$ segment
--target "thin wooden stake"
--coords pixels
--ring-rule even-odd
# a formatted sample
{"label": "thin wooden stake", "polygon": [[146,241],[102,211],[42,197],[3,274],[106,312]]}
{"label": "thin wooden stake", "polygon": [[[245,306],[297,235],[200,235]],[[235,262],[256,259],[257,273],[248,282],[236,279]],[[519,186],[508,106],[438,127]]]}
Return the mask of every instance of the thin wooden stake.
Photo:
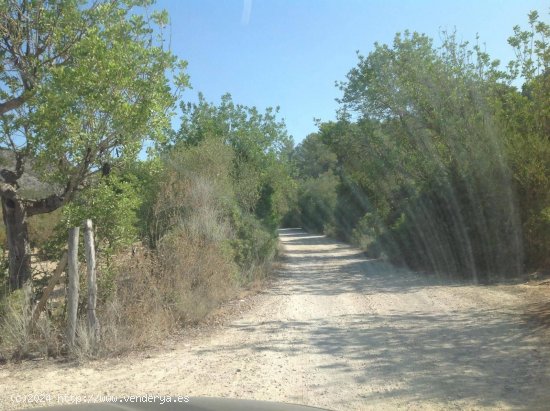
{"label": "thin wooden stake", "polygon": [[69,280],[67,302],[67,318],[68,318],[66,335],[68,344],[74,347],[77,322],[77,315],[79,292],[78,250],[79,227],[74,227],[69,230],[68,245],[68,274]]}
{"label": "thin wooden stake", "polygon": [[98,342],[100,337],[99,332],[99,323],[96,314],[97,288],[96,275],[95,248],[93,234],[93,227],[91,219],[87,219],[85,223],[85,229],[84,238],[86,254],[88,285],[88,305],[87,310],[88,326],[90,333],[93,337],[93,342]]}

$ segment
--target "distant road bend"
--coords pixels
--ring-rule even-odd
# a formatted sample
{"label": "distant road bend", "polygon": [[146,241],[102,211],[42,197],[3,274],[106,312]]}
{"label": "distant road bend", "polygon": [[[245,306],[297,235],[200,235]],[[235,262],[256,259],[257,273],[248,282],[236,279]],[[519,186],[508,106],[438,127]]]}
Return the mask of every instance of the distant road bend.
{"label": "distant road bend", "polygon": [[182,342],[170,351],[155,352],[146,357],[96,362],[80,367],[66,367],[53,362],[38,368],[29,366],[0,368],[0,407],[13,408],[9,400],[11,393],[49,392],[53,394],[106,393],[112,395],[154,393],[200,396],[222,396],[292,402],[338,410],[451,409],[548,409],[550,402],[550,378],[548,332],[549,308],[547,288],[524,285],[478,286],[429,278],[368,259],[359,250],[319,235],[311,235],[300,229],[282,229],[279,235],[284,248],[283,263],[272,286],[257,297],[251,309],[218,330]]}

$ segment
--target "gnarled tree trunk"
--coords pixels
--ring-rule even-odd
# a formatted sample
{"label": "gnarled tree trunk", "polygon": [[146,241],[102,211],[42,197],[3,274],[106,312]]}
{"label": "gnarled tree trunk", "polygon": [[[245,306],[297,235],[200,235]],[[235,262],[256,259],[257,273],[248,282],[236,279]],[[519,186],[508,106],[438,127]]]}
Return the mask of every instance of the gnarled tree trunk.
{"label": "gnarled tree trunk", "polygon": [[31,253],[28,235],[27,210],[24,203],[21,200],[2,197],[1,201],[2,205],[3,218],[6,229],[6,235],[9,252],[9,285],[12,290],[21,288],[25,282],[31,278]]}
{"label": "gnarled tree trunk", "polygon": [[71,199],[80,183],[85,178],[82,174],[70,179],[62,194],[52,194],[41,199],[24,199],[19,196],[17,181],[24,172],[22,157],[18,157],[16,165],[16,172],[6,169],[0,169],[0,195],[7,242],[9,253],[9,285],[12,290],[21,288],[31,277],[31,252],[29,239],[27,218],[39,214],[49,213],[59,208],[67,201]]}

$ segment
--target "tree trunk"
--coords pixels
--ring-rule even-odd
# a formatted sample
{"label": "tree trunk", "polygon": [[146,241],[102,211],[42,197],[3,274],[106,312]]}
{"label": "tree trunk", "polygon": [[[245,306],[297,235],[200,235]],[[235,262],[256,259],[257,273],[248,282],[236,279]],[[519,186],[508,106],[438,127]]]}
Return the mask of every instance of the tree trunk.
{"label": "tree trunk", "polygon": [[28,235],[27,211],[23,203],[19,200],[2,197],[2,204],[3,218],[5,226],[7,243],[9,251],[9,281],[10,289],[14,290],[22,287],[25,282],[31,279],[31,253]]}

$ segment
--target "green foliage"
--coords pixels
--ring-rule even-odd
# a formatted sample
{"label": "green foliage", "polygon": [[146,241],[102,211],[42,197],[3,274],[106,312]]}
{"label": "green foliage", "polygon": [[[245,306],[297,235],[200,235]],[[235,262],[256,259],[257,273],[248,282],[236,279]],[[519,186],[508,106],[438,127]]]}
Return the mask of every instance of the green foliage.
{"label": "green foliage", "polygon": [[337,200],[337,191],[338,179],[330,170],[316,178],[308,178],[302,181],[299,187],[298,201],[298,205],[301,212],[299,218],[303,227],[316,232],[323,232],[326,228],[334,225],[334,216]]}
{"label": "green foliage", "polygon": [[313,231],[320,232],[329,227],[334,227],[334,215],[337,199],[336,192],[339,180],[334,173],[337,163],[337,156],[328,146],[323,143],[319,134],[310,134],[294,151],[292,158],[293,164],[296,170],[297,183],[292,204],[288,209],[284,222],[288,226],[301,226]]}
{"label": "green foliage", "polygon": [[[162,158],[163,164],[155,183],[151,188],[151,192],[157,193],[150,213],[151,217],[148,230],[150,237],[155,244],[174,227],[184,224],[191,230],[196,231],[196,235],[207,240],[222,239],[226,237],[225,231],[230,209],[235,201],[230,174],[233,162],[233,154],[231,149],[218,140],[208,139],[195,146],[181,146],[175,147],[166,153]],[[208,229],[203,224],[212,225]]]}
{"label": "green foliage", "polygon": [[[183,112],[181,128],[173,139],[172,144],[182,143],[188,145],[195,145],[208,138],[216,139],[231,148],[234,156],[231,174],[235,196],[241,208],[249,212],[254,212],[259,202],[265,202],[266,189],[269,185],[273,190],[270,194],[276,196],[290,180],[288,160],[292,143],[286,132],[284,122],[277,120],[277,110],[269,108],[261,115],[255,107],[250,108],[242,105],[234,104],[229,94],[223,95],[219,107],[209,103],[199,93],[199,103],[180,106]],[[279,197],[275,203],[278,209],[284,209],[283,198]]]}
{"label": "green foliage", "polygon": [[192,144],[181,141],[174,146],[166,150],[162,158],[162,167],[153,190],[158,193],[151,211],[151,223],[148,230],[155,245],[163,244],[164,238],[172,238],[175,230],[181,234],[185,232],[189,240],[210,248],[225,258],[232,260],[238,265],[243,275],[234,275],[233,279],[239,282],[253,281],[254,267],[262,265],[273,257],[276,244],[275,229],[277,225],[276,206],[276,174],[264,179],[253,212],[239,200],[236,193],[240,187],[234,173],[236,167],[241,167],[236,160],[235,148],[216,136],[210,135]]}
{"label": "green foliage", "polygon": [[140,238],[147,244],[152,245],[151,230],[151,223],[153,219],[152,213],[157,194],[155,191],[157,188],[162,177],[163,169],[162,159],[158,156],[151,155],[148,159],[135,162],[126,167],[122,175],[131,177],[132,184],[140,200],[140,205],[136,212],[137,218],[137,225]]}
{"label": "green foliage", "polygon": [[[550,84],[548,73],[548,25],[542,22],[536,12],[529,15],[530,30],[523,31],[517,26],[509,43],[516,49],[517,60],[508,64],[508,71],[503,71],[479,45],[457,42],[455,33],[443,33],[442,45],[436,48],[431,39],[417,33],[397,34],[392,45],[377,44],[368,56],[359,55],[359,61],[339,86],[343,92],[338,122],[320,124],[317,135],[310,136],[294,151],[301,188],[297,201],[303,226],[318,230],[328,221],[331,233],[360,245],[374,256],[385,255],[394,261],[411,267],[449,274],[458,273],[480,279],[500,275],[515,275],[525,268],[548,265],[547,252],[550,243],[548,219],[550,170],[549,114]],[[317,190],[330,169],[336,179],[327,187]],[[521,94],[509,84],[520,76],[525,80]],[[320,200],[323,195],[332,200]]]}
{"label": "green foliage", "polygon": [[[169,111],[175,102],[164,71],[177,68],[177,60],[160,46],[152,46],[153,29],[143,16],[131,15],[128,8],[104,3],[98,10],[106,10],[97,16],[97,25],[89,29],[84,37],[72,47],[71,63],[52,68],[47,82],[42,85],[31,101],[36,107],[30,119],[36,132],[29,136],[29,143],[37,160],[37,167],[41,166],[54,181],[65,183],[68,175],[74,175],[80,165],[89,170],[107,163],[112,167],[136,158],[144,138],[159,141],[163,139],[165,130],[169,127]],[[59,167],[51,169],[52,159],[60,159]]]}
{"label": "green foliage", "polygon": [[252,215],[246,213],[235,216],[233,222],[235,230],[235,238],[231,241],[231,245],[234,251],[235,260],[243,272],[239,276],[240,282],[247,282],[253,280],[251,276],[254,272],[255,268],[271,261],[275,255],[277,240],[273,233],[269,231]]}
{"label": "green foliage", "polygon": [[514,26],[514,35],[509,39],[509,43],[514,49],[517,59],[508,65],[510,79],[523,80],[521,93],[510,87],[503,88],[495,92],[493,101],[500,121],[506,125],[506,141],[520,206],[527,266],[532,269],[550,266],[548,251],[550,244],[550,222],[547,211],[550,206],[550,132],[550,77],[549,73],[550,55],[548,40],[550,33],[550,26],[542,20],[538,13],[534,11],[529,14],[529,30],[523,30],[518,26]]}
{"label": "green foliage", "polygon": [[[276,229],[284,213],[288,210],[294,184],[290,177],[290,165],[289,160],[292,141],[287,135],[284,123],[276,119],[277,110],[268,109],[262,115],[254,108],[234,104],[229,95],[223,96],[219,107],[207,102],[200,94],[198,104],[182,105],[183,114],[181,127],[166,150],[165,164],[168,171],[177,161],[179,173],[169,179],[179,181],[171,185],[187,184],[185,175],[192,175],[195,182],[197,178],[204,178],[213,185],[217,200],[208,200],[218,205],[216,217],[208,221],[228,228],[220,237],[228,239],[232,254],[242,273],[239,281],[251,281],[259,268],[274,257],[276,245]],[[182,210],[187,201],[180,201],[177,206],[163,206],[155,213],[171,217],[162,219],[173,221],[187,211]],[[204,209],[205,204],[198,204],[188,210],[189,215],[196,213],[198,208]],[[178,192],[178,188],[171,191]]]}
{"label": "green foliage", "polygon": [[[17,152],[34,159],[34,167],[51,181],[69,185],[70,190],[76,190],[78,184],[107,162],[113,167],[135,159],[145,138],[155,141],[162,140],[169,125],[169,115],[175,101],[165,72],[174,71],[176,87],[185,87],[187,79],[183,72],[185,65],[162,48],[162,40],[155,35],[154,25],[163,24],[163,13],[155,13],[150,17],[132,11],[135,7],[146,5],[141,1],[101,1],[87,9],[73,1],[49,2],[34,2],[25,9],[24,19],[16,12],[19,8],[16,1],[9,0],[0,10],[14,24],[4,27],[14,44],[10,52],[1,53],[2,59],[6,60],[0,75],[3,100],[21,93],[25,96],[20,109],[2,117],[4,129],[0,137],[0,144],[14,151],[13,139],[18,138]],[[10,70],[16,57],[10,56],[25,45],[23,37],[27,31],[35,35],[34,54],[22,54],[20,63]],[[25,70],[33,70],[32,75]]]}
{"label": "green foliage", "polygon": [[136,182],[126,181],[112,174],[110,176],[102,178],[100,182],[79,192],[77,197],[69,204],[63,208],[61,225],[65,234],[70,227],[81,226],[86,219],[93,220],[96,241],[104,251],[113,251],[122,246],[128,245],[137,239],[137,219],[136,212],[140,205],[141,200],[135,187]]}
{"label": "green foliage", "polygon": [[381,233],[380,224],[376,215],[371,212],[367,212],[358,220],[351,233],[350,241],[368,252],[371,257],[377,258],[381,256],[381,249],[377,246],[377,242],[381,237]]}
{"label": "green foliage", "polygon": [[[377,216],[389,229],[386,242],[392,243],[392,249],[400,251],[401,260],[413,267],[423,267],[440,272],[457,272],[483,276],[493,273],[517,273],[521,267],[522,249],[518,239],[520,230],[514,193],[510,190],[511,175],[499,124],[495,120],[488,101],[495,80],[499,75],[494,69],[495,65],[476,47],[470,49],[466,43],[460,45],[452,35],[446,37],[441,49],[435,49],[430,39],[422,35],[406,33],[396,36],[393,47],[378,45],[368,57],[359,57],[359,66],[348,74],[348,82],[342,85],[344,111],[357,113],[363,118],[378,121],[379,125],[363,134],[359,139],[365,149],[366,167],[355,167],[353,163],[347,165],[361,177],[352,176],[352,180],[367,193],[376,193],[368,203],[386,206],[385,211]],[[368,204],[364,212],[371,211]]]}
{"label": "green foliage", "polygon": [[[210,186],[213,194],[197,203],[195,195],[171,198],[173,194],[162,195],[154,207],[154,223],[157,231],[166,232],[185,216],[188,226],[193,216],[207,213],[208,208],[213,208],[210,218],[203,220],[224,229],[217,234],[217,244],[227,239],[234,259],[249,280],[255,266],[260,266],[273,257],[275,248],[275,230],[288,209],[295,185],[291,178],[291,167],[290,158],[292,142],[288,136],[283,122],[277,119],[277,111],[269,108],[262,115],[254,108],[234,104],[229,95],[223,95],[219,107],[207,102],[199,94],[199,103],[182,105],[182,126],[164,149],[163,163],[165,168],[161,174],[162,186],[167,188],[170,193],[183,193],[190,188],[195,194],[197,185]],[[217,231],[204,227],[197,231],[196,236]],[[156,232],[152,237],[159,238],[163,235]]]}
{"label": "green foliage", "polygon": [[321,139],[319,134],[310,134],[303,140],[301,144],[296,147],[293,158],[297,169],[297,175],[303,178],[310,177],[316,178],[330,170],[334,170],[337,164],[337,156]]}
{"label": "green foliage", "polygon": [[[235,292],[236,287],[263,277],[276,251],[276,230],[294,192],[290,158],[293,143],[275,109],[268,108],[265,112],[233,103],[229,95],[223,96],[219,107],[206,102],[201,95],[197,105],[182,105],[182,126],[177,133],[171,131],[171,118],[179,90],[187,85],[185,64],[165,49],[161,29],[169,20],[166,12],[143,12],[154,2],[147,0],[98,1],[91,4],[79,1],[31,2],[23,9],[17,0],[0,5],[0,31],[4,40],[0,46],[0,113],[1,117],[0,148],[14,151],[10,158],[17,164],[7,185],[0,187],[0,196],[20,202],[24,217],[32,217],[31,232],[38,245],[48,240],[44,234],[56,223],[55,234],[46,248],[49,259],[56,259],[66,244],[67,228],[81,225],[85,219],[93,219],[98,256],[98,310],[102,323],[102,341],[120,343],[117,330],[127,338],[149,342],[151,334],[164,334],[177,322],[197,322]],[[18,183],[26,163],[31,164],[41,181],[50,184],[51,191],[20,190]],[[136,159],[146,139],[153,146],[146,161]],[[140,234],[150,248],[133,247],[131,255],[123,247],[135,242]],[[83,330],[80,347],[86,352],[86,336]],[[11,323],[17,327],[23,323],[15,318]],[[83,299],[79,310],[86,309]]]}
{"label": "green foliage", "polygon": [[[3,41],[0,47],[0,148],[11,151],[15,162],[14,170],[5,169],[1,172],[8,177],[0,188],[1,201],[13,201],[21,212],[4,216],[18,229],[8,231],[12,255],[21,255],[22,264],[11,258],[10,273],[14,287],[19,287],[30,276],[29,258],[25,245],[28,235],[23,219],[27,216],[48,213],[72,201],[79,191],[97,183],[99,171],[122,169],[136,160],[145,139],[159,143],[166,135],[179,90],[187,85],[187,77],[184,72],[186,64],[164,49],[164,42],[156,27],[166,25],[167,15],[162,12],[147,13],[139,7],[148,7],[153,1],[133,0],[100,1],[89,3],[71,0],[22,2],[18,0],[10,0],[0,5],[0,31]],[[30,162],[42,181],[52,183],[55,192],[40,198],[29,198],[18,186],[25,167]],[[128,237],[128,233],[112,232],[111,246]],[[128,221],[122,221],[125,230],[129,226]],[[97,196],[107,196],[104,192],[96,192]]]}

